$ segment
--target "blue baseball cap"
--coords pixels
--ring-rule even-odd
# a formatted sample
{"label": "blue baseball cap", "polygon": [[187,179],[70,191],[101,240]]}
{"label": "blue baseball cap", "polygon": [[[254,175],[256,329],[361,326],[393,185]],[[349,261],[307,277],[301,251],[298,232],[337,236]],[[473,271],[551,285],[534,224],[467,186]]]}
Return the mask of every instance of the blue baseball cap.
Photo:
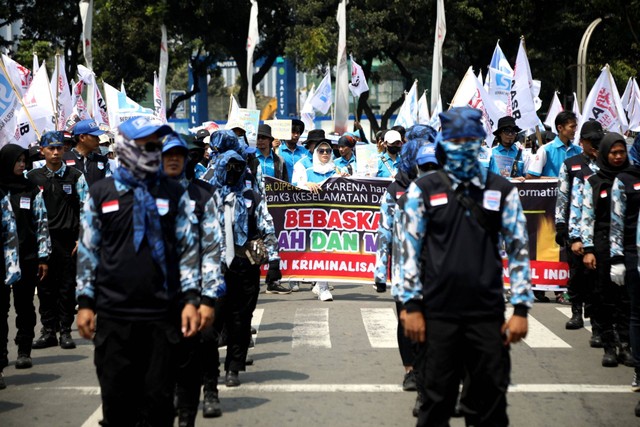
{"label": "blue baseball cap", "polygon": [[92,119],[88,119],[77,122],[73,129],[73,135],[79,135],[86,134],[96,136],[104,135],[105,131],[101,130],[96,122]]}
{"label": "blue baseball cap", "polygon": [[185,152],[185,156],[188,152],[188,147],[186,143],[182,137],[176,132],[172,132],[166,136],[163,141],[162,153],[165,153],[173,148],[177,147],[182,148]]}
{"label": "blue baseball cap", "polygon": [[144,138],[155,133],[160,137],[165,136],[174,131],[171,127],[165,124],[154,123],[149,117],[134,117],[122,123],[118,128],[119,132],[128,139],[133,140]]}
{"label": "blue baseball cap", "polygon": [[435,153],[435,143],[429,143],[421,146],[416,157],[416,163],[419,165],[423,165],[429,163],[433,163],[438,164],[438,162]]}
{"label": "blue baseball cap", "polygon": [[64,133],[60,131],[48,131],[43,134],[40,140],[40,147],[60,146],[64,146]]}

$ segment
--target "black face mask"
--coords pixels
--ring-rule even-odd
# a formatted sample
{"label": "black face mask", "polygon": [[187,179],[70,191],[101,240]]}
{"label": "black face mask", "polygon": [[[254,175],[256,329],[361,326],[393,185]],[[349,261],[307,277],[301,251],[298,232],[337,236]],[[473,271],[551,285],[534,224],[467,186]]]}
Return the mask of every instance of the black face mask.
{"label": "black face mask", "polygon": [[230,161],[226,167],[226,177],[225,184],[231,187],[236,185],[244,174],[245,164],[235,161]]}
{"label": "black face mask", "polygon": [[401,147],[395,146],[388,146],[387,149],[388,153],[393,155],[397,154],[401,151]]}
{"label": "black face mask", "polygon": [[204,150],[197,149],[189,150],[186,166],[185,172],[187,180],[192,180],[195,176],[195,168],[196,164],[202,160],[204,154]]}

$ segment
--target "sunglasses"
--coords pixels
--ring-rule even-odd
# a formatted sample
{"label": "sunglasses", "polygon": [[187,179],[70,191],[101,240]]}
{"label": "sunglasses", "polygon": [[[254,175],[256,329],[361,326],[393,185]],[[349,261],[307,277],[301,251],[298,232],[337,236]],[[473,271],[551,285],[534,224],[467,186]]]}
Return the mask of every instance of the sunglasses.
{"label": "sunglasses", "polygon": [[517,133],[515,129],[511,128],[506,128],[501,131],[502,132],[506,134],[515,134]]}
{"label": "sunglasses", "polygon": [[149,141],[148,143],[147,141],[143,147],[146,152],[154,152],[160,150],[162,150],[162,143],[159,141]]}
{"label": "sunglasses", "polygon": [[330,149],[319,149],[317,150],[319,154],[331,154],[332,152],[332,150]]}
{"label": "sunglasses", "polygon": [[241,163],[237,163],[233,162],[235,163],[228,163],[226,166],[226,171],[231,172],[229,171],[242,172],[244,169],[245,165]]}

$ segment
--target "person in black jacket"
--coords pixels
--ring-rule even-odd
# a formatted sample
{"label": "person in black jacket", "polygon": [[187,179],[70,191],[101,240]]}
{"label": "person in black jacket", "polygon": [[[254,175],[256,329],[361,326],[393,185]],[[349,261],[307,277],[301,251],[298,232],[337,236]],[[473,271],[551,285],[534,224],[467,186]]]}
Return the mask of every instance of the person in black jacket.
{"label": "person in black jacket", "polygon": [[[18,348],[18,357],[15,363],[16,369],[26,369],[32,366],[31,352],[37,318],[34,305],[34,294],[37,283],[46,277],[48,269],[48,261],[51,245],[48,228],[47,213],[41,190],[24,176],[25,163],[28,151],[17,144],[6,144],[0,151],[0,189],[9,196],[16,220],[19,243],[19,256],[21,272],[21,279],[11,287],[5,287],[1,289],[2,308],[8,310],[0,315],[5,320],[8,313],[10,293],[12,289],[16,316],[17,332],[15,342]],[[4,349],[1,353],[6,353],[6,335],[0,338],[0,344]]]}
{"label": "person in black jacket", "polygon": [[62,132],[53,131],[43,134],[40,143],[45,159],[45,167],[31,170],[27,175],[28,179],[42,189],[47,212],[49,231],[52,244],[52,250],[50,255],[48,277],[44,280],[38,283],[37,290],[40,303],[39,309],[42,328],[40,337],[33,342],[32,348],[41,349],[58,345],[56,333],[60,331],[59,344],[64,349],[72,349],[77,346],[71,336],[71,329],[74,319],[76,301],[74,296],[75,288],[76,256],[79,227],[82,205],[88,190],[87,182],[80,171],[72,167],[67,167],[62,158],[64,147],[64,136]]}
{"label": "person in black jacket", "polygon": [[78,122],[73,129],[74,140],[76,144],[70,151],[64,153],[63,158],[67,166],[74,167],[84,174],[88,185],[91,186],[97,181],[111,175],[109,159],[104,155],[102,155],[98,152],[100,143],[99,136],[106,134],[98,126],[94,120],[89,119]]}

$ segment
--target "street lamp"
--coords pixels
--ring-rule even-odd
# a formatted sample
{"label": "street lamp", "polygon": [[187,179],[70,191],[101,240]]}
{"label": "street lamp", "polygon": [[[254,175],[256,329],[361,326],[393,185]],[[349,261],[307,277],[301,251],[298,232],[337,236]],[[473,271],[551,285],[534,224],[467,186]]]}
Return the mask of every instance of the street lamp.
{"label": "street lamp", "polygon": [[586,87],[586,75],[587,53],[588,44],[591,36],[595,28],[602,20],[602,18],[596,18],[587,28],[584,33],[579,47],[577,63],[577,89],[578,105],[582,106],[585,100],[587,88]]}

